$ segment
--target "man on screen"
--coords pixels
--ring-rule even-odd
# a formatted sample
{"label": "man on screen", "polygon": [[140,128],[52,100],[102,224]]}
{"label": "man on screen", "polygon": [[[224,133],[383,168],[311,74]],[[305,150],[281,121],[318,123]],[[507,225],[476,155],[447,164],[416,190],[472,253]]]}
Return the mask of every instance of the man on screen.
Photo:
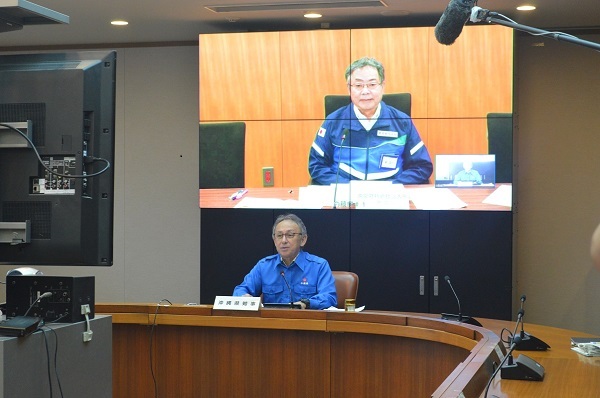
{"label": "man on screen", "polygon": [[395,183],[412,184],[428,183],[433,167],[429,154],[412,121],[408,115],[382,102],[385,80],[384,66],[374,58],[365,57],[355,61],[346,69],[345,76],[352,102],[328,115],[317,133],[309,154],[309,171],[313,184],[325,185],[338,182],[342,183],[351,180],[390,180]]}
{"label": "man on screen", "polygon": [[454,184],[458,185],[462,183],[466,183],[474,185],[478,185],[482,184],[482,176],[477,170],[473,169],[473,165],[471,161],[463,161],[463,169],[456,174],[454,178]]}
{"label": "man on screen", "polygon": [[234,288],[233,296],[263,296],[262,301],[266,303],[292,303],[300,305],[302,309],[324,309],[337,304],[337,297],[334,279],[328,262],[324,259],[306,252],[302,250],[308,238],[306,227],[300,218],[293,214],[281,215],[276,219],[272,231],[272,237],[278,254],[268,256],[259,261],[245,277],[242,283]]}

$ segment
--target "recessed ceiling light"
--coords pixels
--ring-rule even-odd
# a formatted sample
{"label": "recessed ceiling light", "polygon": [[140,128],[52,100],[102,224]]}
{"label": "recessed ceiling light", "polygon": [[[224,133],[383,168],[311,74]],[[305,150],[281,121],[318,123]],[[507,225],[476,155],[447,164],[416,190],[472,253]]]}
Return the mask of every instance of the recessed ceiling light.
{"label": "recessed ceiling light", "polygon": [[111,24],[117,26],[124,26],[128,25],[128,22],[124,20],[115,20],[111,21]]}
{"label": "recessed ceiling light", "polygon": [[311,19],[317,18],[321,18],[322,16],[322,14],[316,12],[312,12],[306,12],[304,15],[305,18],[313,18]]}
{"label": "recessed ceiling light", "polygon": [[522,5],[524,6],[519,6],[518,5],[517,10],[522,11],[531,11],[536,9],[536,7],[531,5]]}

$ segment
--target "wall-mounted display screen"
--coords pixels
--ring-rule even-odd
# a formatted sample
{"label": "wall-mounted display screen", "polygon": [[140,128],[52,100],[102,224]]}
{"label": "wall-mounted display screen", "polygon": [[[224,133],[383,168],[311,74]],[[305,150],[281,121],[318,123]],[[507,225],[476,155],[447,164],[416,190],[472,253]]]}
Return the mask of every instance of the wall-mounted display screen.
{"label": "wall-mounted display screen", "polygon": [[[306,208],[511,210],[512,174],[513,31],[500,26],[466,26],[459,39],[451,46],[440,45],[435,39],[432,27],[205,34],[199,36],[199,123],[200,145],[199,204],[201,208]],[[436,156],[441,155],[495,155],[494,181],[483,186],[435,186]]]}

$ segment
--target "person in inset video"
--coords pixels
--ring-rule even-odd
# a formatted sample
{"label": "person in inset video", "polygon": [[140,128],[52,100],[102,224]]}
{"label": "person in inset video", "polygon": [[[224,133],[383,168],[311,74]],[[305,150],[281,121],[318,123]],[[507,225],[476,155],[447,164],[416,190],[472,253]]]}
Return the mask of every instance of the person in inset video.
{"label": "person in inset video", "polygon": [[385,74],[383,65],[374,58],[364,57],[353,62],[345,72],[346,83],[350,94],[351,103],[333,112],[327,116],[317,133],[309,153],[309,173],[313,184],[326,185],[338,182],[345,183],[354,180],[391,181],[395,183],[412,184],[428,183],[433,170],[430,155],[410,117],[404,113],[382,102],[385,83]]}
{"label": "person in inset video", "polygon": [[463,170],[460,171],[455,175],[453,183],[456,185],[467,184],[478,185],[482,184],[482,176],[477,170],[473,169],[473,165],[471,161],[463,161]]}

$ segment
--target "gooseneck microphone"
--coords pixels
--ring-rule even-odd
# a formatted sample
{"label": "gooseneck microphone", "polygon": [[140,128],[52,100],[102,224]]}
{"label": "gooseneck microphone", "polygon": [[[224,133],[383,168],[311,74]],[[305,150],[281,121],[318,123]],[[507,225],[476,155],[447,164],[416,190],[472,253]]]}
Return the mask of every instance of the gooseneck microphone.
{"label": "gooseneck microphone", "polygon": [[469,316],[463,316],[462,312],[461,307],[460,301],[456,292],[451,283],[449,276],[445,275],[444,279],[448,284],[454,295],[456,299],[458,307],[458,315],[443,313],[441,315],[442,319],[453,320],[458,320],[456,321],[482,327],[482,325],[479,321]]}
{"label": "gooseneck microphone", "polygon": [[458,321],[461,322],[462,322],[462,314],[460,301],[451,283],[449,276],[446,275],[444,278],[450,287],[457,301],[458,307]]}
{"label": "gooseneck microphone", "polygon": [[340,168],[342,147],[348,131],[347,129],[343,129],[340,145],[340,149],[338,154],[336,178],[334,190],[333,204],[333,208],[336,209],[337,207],[337,192],[339,176]]}
{"label": "gooseneck microphone", "polygon": [[[517,315],[517,322],[516,320],[515,328],[511,337],[511,342],[513,337],[517,334],[517,331],[518,329],[520,323],[522,328],[523,326],[523,322],[522,322],[524,314],[524,303],[526,299],[526,295],[522,295],[520,299],[520,308]],[[523,336],[521,334],[521,340]]]}
{"label": "gooseneck microphone", "polygon": [[293,297],[292,290],[285,276],[285,275],[284,271],[281,271],[280,274],[282,277],[289,291],[290,297],[290,307],[293,307],[294,300]]}
{"label": "gooseneck microphone", "polygon": [[488,382],[485,389],[484,398],[487,398],[488,392],[490,387],[493,380],[506,362],[509,358],[512,362],[512,353],[515,349],[520,343],[521,341],[519,336],[514,336],[512,343],[507,353],[493,373]]}
{"label": "gooseneck microphone", "polygon": [[435,27],[434,33],[437,40],[440,44],[449,45],[453,44],[462,32],[463,27],[471,15],[471,11],[476,0],[451,0]]}
{"label": "gooseneck microphone", "polygon": [[[519,335],[521,342],[518,349],[522,351],[545,351],[549,348],[552,348],[548,344],[536,337],[525,332],[524,329],[524,323],[521,318],[521,330]],[[523,308],[526,297],[524,294],[521,298],[521,311],[523,311]]]}

